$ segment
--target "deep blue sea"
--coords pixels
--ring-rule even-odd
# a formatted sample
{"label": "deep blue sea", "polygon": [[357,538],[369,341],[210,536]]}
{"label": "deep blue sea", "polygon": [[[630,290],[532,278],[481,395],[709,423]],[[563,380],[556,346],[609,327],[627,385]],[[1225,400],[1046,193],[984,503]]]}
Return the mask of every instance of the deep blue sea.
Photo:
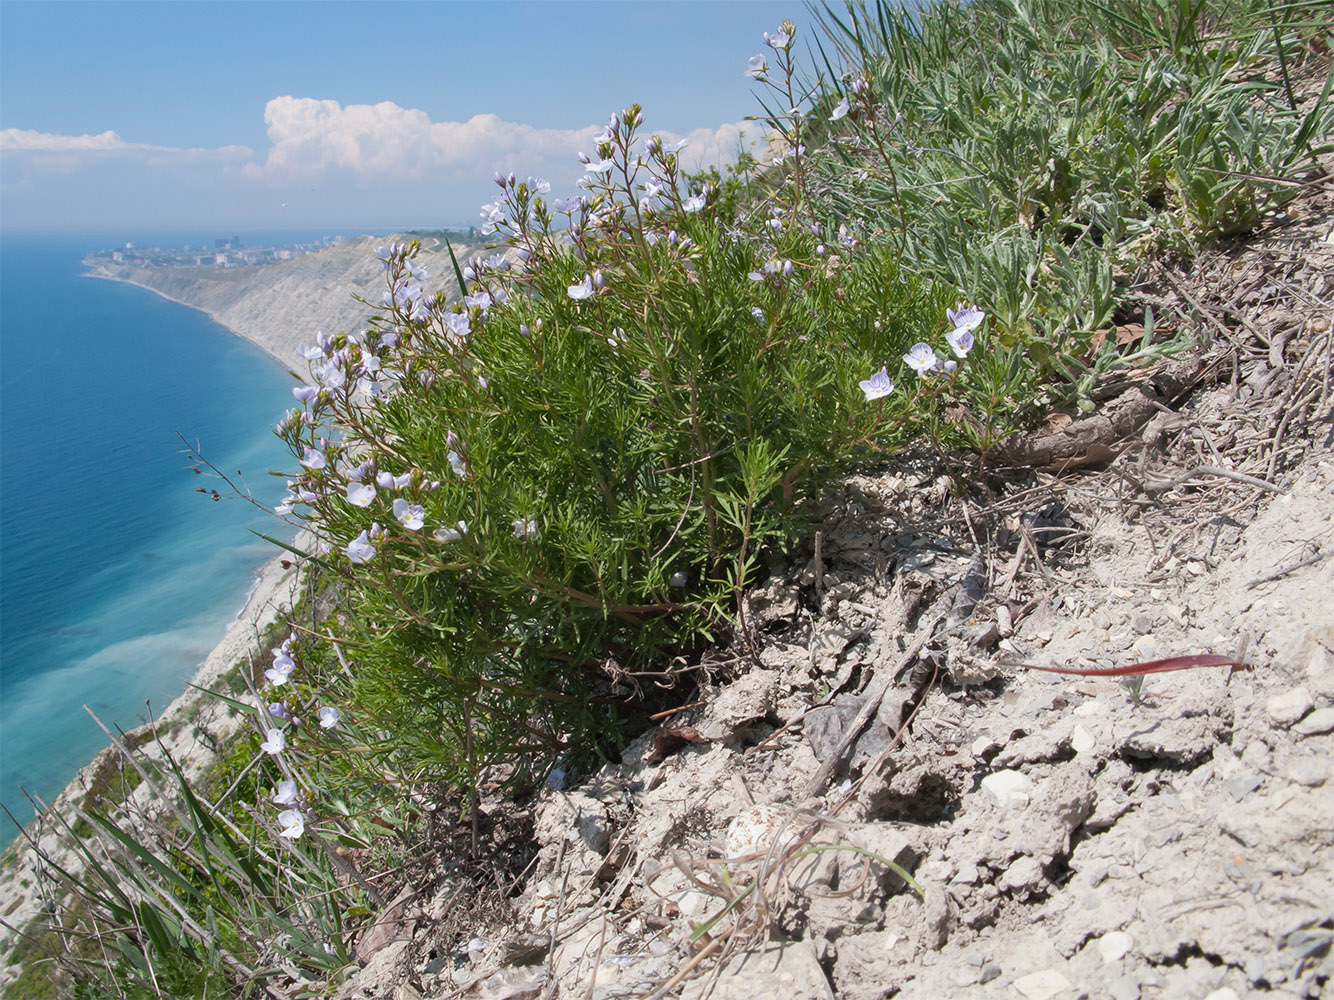
{"label": "deep blue sea", "polygon": [[[291,537],[282,524],[238,498],[213,502],[195,488],[224,486],[192,473],[179,436],[198,442],[204,456],[230,474],[240,470],[257,499],[270,508],[285,491],[269,471],[293,465],[271,428],[291,402],[289,379],[280,364],[198,312],[125,284],[82,277],[82,256],[120,243],[202,246],[218,233],[0,237],[0,801],[23,823],[33,815],[20,787],[49,801],[107,741],[82,706],[86,704],[106,723],[132,728],[176,698],[243,605],[260,566],[280,551],[246,529]],[[329,234],[240,234],[246,244],[293,242]],[[0,843],[17,830],[0,814]]]}

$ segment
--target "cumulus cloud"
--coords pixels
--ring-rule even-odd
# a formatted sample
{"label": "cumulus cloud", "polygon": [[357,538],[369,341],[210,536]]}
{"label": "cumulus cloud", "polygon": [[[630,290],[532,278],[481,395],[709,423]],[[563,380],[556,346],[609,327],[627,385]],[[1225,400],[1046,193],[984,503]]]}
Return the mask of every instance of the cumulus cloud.
{"label": "cumulus cloud", "polygon": [[[433,122],[427,113],[388,102],[343,106],[338,101],[282,96],[269,101],[264,115],[271,145],[263,162],[248,163],[242,170],[248,177],[276,184],[315,180],[327,171],[345,171],[366,182],[423,179],[429,177],[489,177],[495,169],[537,174],[564,164],[572,175],[582,171],[574,156],[581,151],[592,151],[593,138],[602,128],[593,124],[577,129],[553,129],[506,121],[495,114],[478,114],[464,122]],[[668,142],[687,137],[689,145],[681,158],[692,169],[734,159],[745,126],[737,122],[712,129],[698,129],[685,136],[661,133]]]}
{"label": "cumulus cloud", "polygon": [[[127,141],[114,130],[77,136],[13,128],[0,130],[0,188],[6,223],[37,228],[70,220],[143,224],[176,223],[196,219],[236,220],[267,228],[332,225],[366,227],[444,219],[451,223],[476,218],[477,206],[494,196],[493,171],[547,177],[555,190],[570,194],[584,170],[577,153],[595,154],[594,139],[604,122],[571,129],[545,128],[482,113],[460,122],[431,120],[429,113],[388,102],[345,106],[334,100],[277,97],[266,104],[267,145],[258,151],[242,145],[190,148]],[[678,156],[689,172],[732,161],[743,141],[752,151],[764,132],[756,123],[734,123],[677,134],[653,127],[651,113],[641,135],[659,134],[667,144],[688,140]]]}

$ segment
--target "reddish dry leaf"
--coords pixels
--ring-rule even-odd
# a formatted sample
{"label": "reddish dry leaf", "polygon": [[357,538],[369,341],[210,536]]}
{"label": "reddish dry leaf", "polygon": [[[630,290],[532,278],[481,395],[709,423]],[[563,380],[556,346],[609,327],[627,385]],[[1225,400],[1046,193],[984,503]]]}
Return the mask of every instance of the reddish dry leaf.
{"label": "reddish dry leaf", "polygon": [[1045,672],[1071,675],[1112,677],[1129,676],[1172,671],[1207,666],[1230,666],[1236,669],[1242,669],[1244,665],[1232,657],[1208,654],[1174,657],[1136,663],[1120,667],[1087,669],[1079,668],[1043,666],[1025,663],[1015,663],[1009,665]]}

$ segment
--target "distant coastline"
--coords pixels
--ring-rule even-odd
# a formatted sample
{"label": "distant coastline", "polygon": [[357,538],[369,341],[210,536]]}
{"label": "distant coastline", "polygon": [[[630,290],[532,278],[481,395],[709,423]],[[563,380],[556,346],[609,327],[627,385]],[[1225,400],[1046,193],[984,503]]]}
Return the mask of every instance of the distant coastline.
{"label": "distant coastline", "polygon": [[[224,268],[209,266],[148,267],[91,255],[85,259],[88,276],[127,283],[149,290],[166,299],[199,310],[225,328],[261,349],[294,373],[304,373],[308,364],[299,351],[300,343],[314,343],[316,332],[346,332],[364,327],[386,289],[384,268],[374,254],[375,248],[385,242],[410,240],[410,235],[354,237],[292,259],[259,266]],[[425,239],[418,261],[430,274],[427,290],[442,289],[451,297],[457,294],[451,261],[439,239]],[[479,245],[457,244],[454,248],[460,259],[481,249]]]}
{"label": "distant coastline", "polygon": [[213,311],[207,307],[190,302],[135,279],[102,272],[95,267],[81,277],[112,281],[140,288],[168,301],[196,310],[208,316],[212,321],[232,334],[250,343],[278,363],[289,369],[293,364],[263,343],[245,335],[230,326]]}

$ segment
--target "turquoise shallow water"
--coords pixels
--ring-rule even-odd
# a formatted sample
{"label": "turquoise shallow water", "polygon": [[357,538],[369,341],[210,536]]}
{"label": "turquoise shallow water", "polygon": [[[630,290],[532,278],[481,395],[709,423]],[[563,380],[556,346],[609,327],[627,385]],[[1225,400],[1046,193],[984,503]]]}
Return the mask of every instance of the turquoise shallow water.
{"label": "turquoise shallow water", "polygon": [[[164,707],[177,695],[241,608],[259,567],[278,551],[245,529],[290,535],[273,518],[238,499],[212,502],[195,487],[219,485],[192,474],[178,431],[228,474],[240,470],[259,501],[270,508],[283,492],[282,481],[266,474],[293,464],[270,429],[291,402],[289,379],[279,364],[201,314],[132,286],[81,277],[83,254],[118,242],[107,237],[5,237],[0,242],[0,801],[24,823],[32,814],[21,788],[49,800],[107,741],[82,706],[127,729]],[[207,234],[163,238],[161,245],[202,244]],[[0,818],[0,839],[17,832],[8,819]]]}

